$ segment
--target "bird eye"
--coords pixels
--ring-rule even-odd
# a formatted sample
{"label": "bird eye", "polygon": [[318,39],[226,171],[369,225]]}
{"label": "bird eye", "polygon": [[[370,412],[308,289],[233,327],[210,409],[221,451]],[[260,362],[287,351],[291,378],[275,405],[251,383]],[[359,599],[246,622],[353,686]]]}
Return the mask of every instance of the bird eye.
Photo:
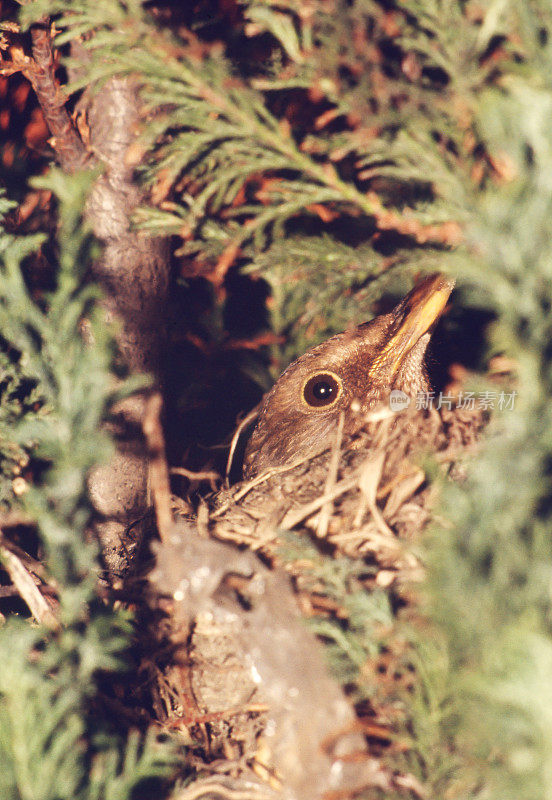
{"label": "bird eye", "polygon": [[323,372],[310,377],[303,386],[303,399],[309,407],[316,408],[326,408],[332,406],[337,400],[341,394],[342,390],[342,386],[341,382],[336,376],[331,373]]}

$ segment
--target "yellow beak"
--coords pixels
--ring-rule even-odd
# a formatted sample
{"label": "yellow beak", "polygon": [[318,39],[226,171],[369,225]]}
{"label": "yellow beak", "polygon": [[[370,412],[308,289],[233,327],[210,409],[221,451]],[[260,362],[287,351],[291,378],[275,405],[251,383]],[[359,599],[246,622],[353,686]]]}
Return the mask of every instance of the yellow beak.
{"label": "yellow beak", "polygon": [[390,372],[390,377],[394,376],[399,369],[405,358],[422,337],[426,334],[444,310],[454,285],[454,280],[439,274],[434,274],[421,281],[392,312],[396,319],[390,329],[390,337],[372,363],[370,370],[371,375],[384,369]]}

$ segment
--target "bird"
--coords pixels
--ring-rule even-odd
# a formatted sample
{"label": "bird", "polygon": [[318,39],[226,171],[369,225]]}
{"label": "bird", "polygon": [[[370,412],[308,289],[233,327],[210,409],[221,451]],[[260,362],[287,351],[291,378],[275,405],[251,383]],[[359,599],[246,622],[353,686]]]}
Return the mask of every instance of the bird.
{"label": "bird", "polygon": [[[388,587],[400,604],[412,603],[410,587],[424,572],[410,546],[431,518],[433,495],[419,457],[421,452],[435,452],[446,473],[478,429],[476,417],[466,421],[456,409],[418,413],[413,403],[409,414],[379,413],[378,407],[395,389],[411,397],[431,386],[423,361],[434,325],[446,307],[455,282],[439,274],[422,279],[392,311],[335,336],[305,353],[285,370],[261,403],[258,420],[246,449],[246,482],[228,483],[206,498],[194,532],[193,520],[187,519],[185,533],[162,545],[156,573],[171,582],[163,591],[172,601],[188,586],[190,598],[176,606],[184,616],[195,606],[206,612],[192,620],[190,637],[179,636],[189,649],[181,656],[189,666],[183,696],[192,689],[201,717],[216,720],[217,727],[209,721],[209,748],[220,748],[225,755],[234,749],[245,763],[253,751],[260,730],[273,731],[263,761],[295,797],[318,797],[329,788],[328,771],[339,782],[335,793],[347,794],[351,785],[361,785],[357,771],[363,764],[364,740],[354,738],[354,758],[336,768],[333,753],[319,741],[343,741],[333,734],[337,704],[314,705],[300,681],[320,689],[320,679],[311,671],[318,660],[299,629],[299,640],[286,615],[289,587],[285,581],[271,584],[271,569],[285,568],[309,615],[333,616],[342,624],[342,604],[324,596],[325,575],[333,575],[331,553],[344,571],[347,557],[362,570],[344,591],[369,592],[375,587]],[[270,715],[268,719],[244,715],[220,716],[225,710],[243,706],[243,697]],[[305,713],[300,704],[287,702],[280,717],[282,688],[306,700]],[[352,436],[336,447],[341,421]],[[236,589],[219,578],[230,576],[241,593],[233,598]],[[263,554],[261,568],[246,550]],[[222,541],[239,546],[238,553],[220,547]],[[220,675],[211,668],[220,662]],[[195,569],[200,581],[190,580]],[[269,679],[259,677],[270,668]]]}
{"label": "bird", "polygon": [[248,481],[271,469],[282,467],[313,456],[330,447],[335,438],[339,420],[343,416],[343,434],[351,433],[358,419],[389,399],[391,391],[397,390],[411,399],[430,389],[424,358],[434,325],[444,310],[454,286],[454,280],[440,273],[434,273],[421,280],[394,309],[354,328],[338,334],[311,349],[288,366],[262,401],[256,423],[245,449],[243,464],[243,478]]}

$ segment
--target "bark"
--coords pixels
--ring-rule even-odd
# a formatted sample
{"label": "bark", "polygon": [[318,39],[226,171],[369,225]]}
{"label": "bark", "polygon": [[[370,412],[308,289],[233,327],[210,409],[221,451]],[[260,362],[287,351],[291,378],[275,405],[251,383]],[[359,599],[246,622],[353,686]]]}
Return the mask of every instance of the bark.
{"label": "bark", "polygon": [[[97,182],[89,199],[87,214],[96,235],[104,245],[103,256],[93,269],[94,278],[105,291],[105,307],[108,321],[115,321],[119,328],[118,345],[122,358],[131,372],[151,374],[158,387],[163,386],[162,359],[166,338],[166,310],[169,274],[169,254],[166,242],[132,230],[131,223],[132,214],[143,198],[127,159],[128,149],[139,131],[139,106],[136,83],[130,78],[112,78],[92,100],[88,113],[91,145],[94,155],[104,166],[104,172]],[[121,571],[126,566],[133,547],[140,541],[148,515],[148,459],[142,433],[144,396],[136,396],[119,403],[114,412],[111,428],[116,442],[117,452],[111,463],[94,471],[90,478],[90,493],[97,516],[94,526],[101,540],[105,560],[110,571]]]}
{"label": "bark", "polygon": [[[169,253],[167,243],[131,229],[132,214],[142,200],[142,194],[134,179],[134,166],[129,163],[128,151],[139,130],[139,100],[135,81],[130,78],[113,78],[89,99],[87,111],[91,147],[85,146],[65,106],[65,98],[56,79],[49,19],[43,19],[31,31],[33,61],[28,73],[52,136],[51,142],[58,161],[67,172],[101,164],[103,171],[91,194],[85,212],[95,234],[104,246],[102,258],[93,267],[93,277],[104,291],[107,322],[116,322],[120,354],[129,372],[150,374],[159,389],[162,385],[162,358],[166,336],[166,309],[169,275]],[[100,539],[107,568],[112,573],[122,572],[127,565],[135,544],[140,542],[148,516],[148,460],[142,429],[146,397],[136,396],[119,403],[109,424],[117,449],[112,461],[93,472],[89,480],[90,495],[95,512],[94,526]],[[72,53],[80,59],[82,72],[86,70],[89,55],[79,42],[75,40]]]}
{"label": "bark", "polygon": [[33,27],[31,34],[34,68],[29,71],[28,76],[32,84],[52,137],[52,143],[56,152],[57,159],[65,171],[71,172],[84,167],[87,159],[86,149],[65,107],[65,98],[55,79],[49,20],[44,20]]}

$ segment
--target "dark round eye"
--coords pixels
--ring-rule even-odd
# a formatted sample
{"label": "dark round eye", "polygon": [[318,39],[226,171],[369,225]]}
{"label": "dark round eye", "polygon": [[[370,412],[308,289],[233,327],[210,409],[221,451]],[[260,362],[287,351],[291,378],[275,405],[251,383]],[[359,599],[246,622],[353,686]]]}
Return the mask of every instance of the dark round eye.
{"label": "dark round eye", "polygon": [[331,373],[322,372],[315,375],[308,379],[304,385],[303,390],[303,397],[308,406],[315,408],[319,408],[328,407],[334,404],[340,396],[342,388],[341,381]]}

